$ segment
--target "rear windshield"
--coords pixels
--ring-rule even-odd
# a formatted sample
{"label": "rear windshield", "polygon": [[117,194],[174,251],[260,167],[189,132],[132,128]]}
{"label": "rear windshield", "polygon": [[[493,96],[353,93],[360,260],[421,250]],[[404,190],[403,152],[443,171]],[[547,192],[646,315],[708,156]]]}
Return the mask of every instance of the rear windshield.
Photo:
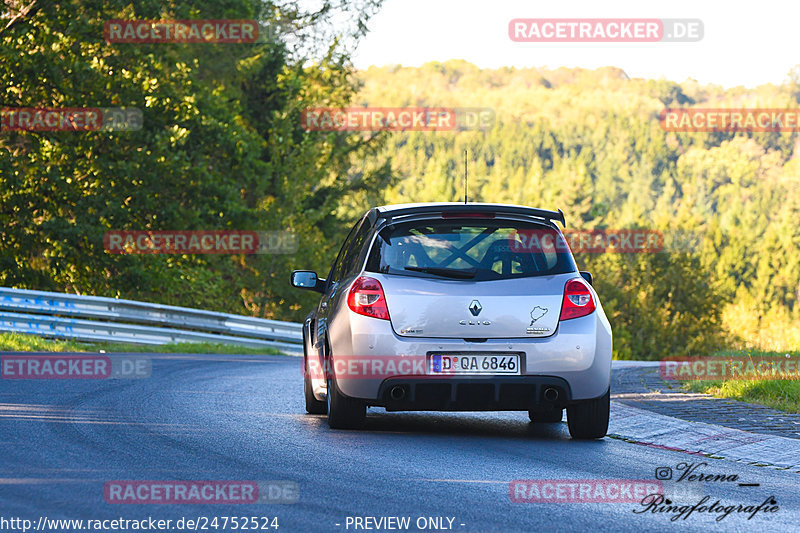
{"label": "rear windshield", "polygon": [[504,220],[427,220],[394,224],[381,230],[375,240],[365,270],[378,273],[477,281],[508,279],[559,274],[577,271],[576,266],[562,235],[557,230],[541,224]]}

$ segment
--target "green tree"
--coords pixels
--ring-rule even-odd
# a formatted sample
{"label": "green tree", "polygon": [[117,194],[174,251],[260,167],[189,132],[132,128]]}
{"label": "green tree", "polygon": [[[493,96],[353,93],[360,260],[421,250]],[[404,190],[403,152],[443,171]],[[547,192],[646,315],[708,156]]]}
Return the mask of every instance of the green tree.
{"label": "green tree", "polygon": [[[180,2],[72,1],[58,3],[42,1],[26,4],[6,1],[0,20],[0,75],[6,82],[0,95],[1,107],[139,107],[145,122],[139,131],[49,132],[2,132],[0,143],[0,285],[124,297],[271,316],[281,307],[281,319],[299,319],[311,295],[286,290],[288,270],[300,261],[317,269],[330,261],[331,248],[355,215],[337,212],[344,198],[384,182],[387,167],[376,162],[371,170],[353,168],[376,144],[357,135],[321,134],[300,129],[300,109],[316,105],[345,105],[358,87],[348,60],[350,48],[365,32],[365,20],[380,2],[366,0],[346,5],[325,1],[317,12],[303,11],[296,2],[277,3],[248,0]],[[103,250],[103,235],[110,229],[150,230],[207,229],[292,230],[299,236],[301,250],[296,256],[110,255]],[[103,22],[112,19],[255,19],[264,24],[281,24],[289,34],[248,44],[108,44],[103,39]],[[353,23],[343,31],[329,21],[341,17]]]}

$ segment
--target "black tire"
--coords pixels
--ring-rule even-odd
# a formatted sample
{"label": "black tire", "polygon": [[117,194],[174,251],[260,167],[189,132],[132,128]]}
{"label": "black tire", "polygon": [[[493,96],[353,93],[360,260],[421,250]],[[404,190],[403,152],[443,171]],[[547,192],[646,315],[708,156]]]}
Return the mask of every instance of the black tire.
{"label": "black tire", "polygon": [[328,410],[327,402],[318,400],[316,398],[313,394],[313,389],[312,387],[307,364],[306,363],[304,375],[304,385],[305,407],[308,414],[326,414]]}
{"label": "black tire", "polygon": [[567,416],[569,432],[573,439],[598,439],[602,438],[606,435],[608,428],[610,409],[610,389],[601,397],[596,399],[583,401],[567,407]]}
{"label": "black tire", "polygon": [[329,378],[327,382],[328,383],[327,398],[328,424],[331,429],[358,429],[364,426],[366,415],[366,408],[365,404],[358,400],[343,396],[336,385],[335,378]]}
{"label": "black tire", "polygon": [[309,347],[305,326],[303,329],[303,353],[304,375],[304,390],[305,408],[308,414],[327,414],[327,402],[318,400],[313,396],[313,388],[311,384],[311,380],[309,375],[308,358],[309,354],[308,345]]}
{"label": "black tire", "polygon": [[563,409],[550,409],[541,411],[529,410],[528,412],[530,421],[536,423],[558,423],[562,421],[563,415]]}

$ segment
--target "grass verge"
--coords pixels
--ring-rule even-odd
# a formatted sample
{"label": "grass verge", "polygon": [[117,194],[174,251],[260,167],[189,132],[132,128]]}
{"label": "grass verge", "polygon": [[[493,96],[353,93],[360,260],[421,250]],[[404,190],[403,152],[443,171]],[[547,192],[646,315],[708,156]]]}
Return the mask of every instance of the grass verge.
{"label": "grass verge", "polygon": [[[710,394],[716,397],[733,399],[765,406],[791,413],[800,413],[800,379],[787,379],[783,380],[763,380],[685,381],[684,386],[690,391]],[[800,352],[778,352],[754,350],[725,350],[712,355],[716,357],[730,357],[755,359],[775,357],[786,357],[787,354],[793,358],[800,357]]]}
{"label": "grass verge", "polygon": [[124,352],[137,353],[205,353],[251,355],[269,355],[282,354],[279,350],[272,348],[255,348],[217,343],[177,343],[161,345],[147,345],[120,343],[85,343],[69,340],[62,340],[46,339],[38,336],[15,333],[0,333],[0,351],[16,351],[20,352],[33,351],[58,352],[97,352],[104,351],[108,353]]}

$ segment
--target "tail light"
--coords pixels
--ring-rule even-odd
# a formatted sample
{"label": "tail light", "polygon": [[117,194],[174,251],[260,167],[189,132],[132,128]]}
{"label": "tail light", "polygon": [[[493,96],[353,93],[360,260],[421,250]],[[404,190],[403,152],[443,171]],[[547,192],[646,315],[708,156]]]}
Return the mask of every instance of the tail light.
{"label": "tail light", "polygon": [[567,282],[565,286],[563,303],[560,316],[560,320],[567,320],[582,317],[592,313],[596,307],[592,294],[588,286],[583,280],[577,279],[572,279]]}
{"label": "tail light", "polygon": [[363,315],[385,320],[390,320],[386,301],[382,287],[379,281],[373,278],[365,276],[361,276],[355,280],[349,291],[347,301],[349,308],[354,312]]}

